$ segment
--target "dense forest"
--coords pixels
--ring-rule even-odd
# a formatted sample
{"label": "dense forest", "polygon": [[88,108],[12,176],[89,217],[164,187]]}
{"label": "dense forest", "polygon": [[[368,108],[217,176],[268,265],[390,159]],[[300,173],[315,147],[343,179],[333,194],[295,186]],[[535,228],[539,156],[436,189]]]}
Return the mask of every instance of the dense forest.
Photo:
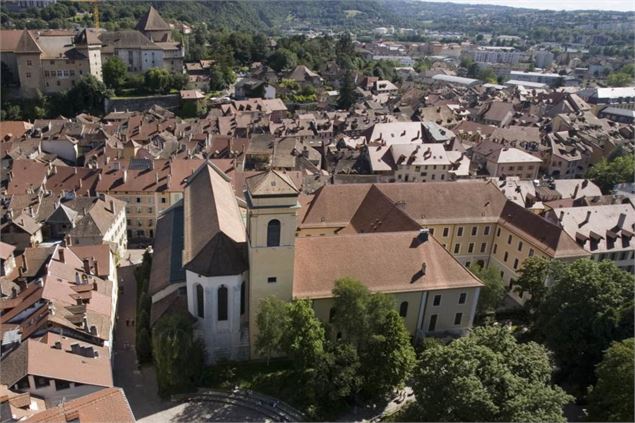
{"label": "dense forest", "polygon": [[[401,18],[388,7],[386,2],[374,0],[275,1],[256,1],[237,0],[229,1],[188,2],[180,1],[142,1],[128,2],[108,1],[99,3],[100,19],[105,28],[114,29],[133,27],[137,20],[147,9],[151,3],[164,18],[193,24],[205,23],[211,28],[221,28],[252,32],[269,32],[289,28],[321,28],[342,29],[371,28],[382,25],[406,26],[416,24],[409,17]],[[56,28],[68,26],[74,19],[78,23],[90,23],[91,4],[60,1],[55,4],[41,9],[31,9],[20,12],[11,12],[3,7],[2,16],[2,26],[7,27]]]}
{"label": "dense forest", "polygon": [[[635,22],[635,13],[603,11],[547,11],[497,6],[432,3],[413,0],[310,0],[303,1],[255,0],[213,1],[137,1],[133,2],[107,1],[99,3],[100,19],[103,27],[111,30],[132,27],[151,4],[158,9],[165,19],[192,24],[206,24],[208,28],[274,34],[286,30],[324,30],[364,32],[379,26],[386,26],[454,32],[458,30],[467,35],[486,33],[516,35],[538,42],[563,42],[595,45],[632,46],[635,41],[632,29]],[[3,27],[32,28],[56,28],[92,24],[92,4],[62,0],[46,8],[12,11],[3,3],[0,18]]]}

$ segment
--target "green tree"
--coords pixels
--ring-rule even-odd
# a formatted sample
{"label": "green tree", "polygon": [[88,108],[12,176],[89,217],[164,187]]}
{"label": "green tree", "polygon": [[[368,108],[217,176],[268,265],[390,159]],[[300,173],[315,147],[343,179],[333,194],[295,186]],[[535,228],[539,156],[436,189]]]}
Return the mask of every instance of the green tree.
{"label": "green tree", "polygon": [[559,268],[559,262],[549,260],[545,258],[536,256],[532,256],[527,258],[523,263],[519,271],[521,276],[515,281],[515,291],[522,295],[526,293],[530,296],[525,302],[525,306],[530,313],[534,313],[544,300],[548,290],[547,285],[547,281],[551,274]]}
{"label": "green tree", "polygon": [[288,49],[284,48],[279,48],[270,55],[267,60],[267,65],[277,72],[280,72],[287,69],[291,69],[295,67],[297,63],[297,55]]}
{"label": "green tree", "polygon": [[352,278],[343,278],[336,281],[333,293],[335,298],[332,314],[332,325],[341,335],[342,339],[346,340],[357,348],[361,345],[368,334],[368,310],[367,308],[370,296],[368,288]]}
{"label": "green tree", "polygon": [[111,96],[112,92],[108,90],[103,82],[97,79],[92,75],[87,75],[80,80],[66,95],[66,104],[73,112],[67,111],[67,113],[77,114],[80,113],[88,113],[96,115],[103,113],[104,99]]}
{"label": "green tree", "polygon": [[625,154],[610,161],[603,159],[594,165],[588,172],[587,177],[599,186],[604,194],[609,194],[616,184],[635,181],[635,157],[631,154]]}
{"label": "green tree", "polygon": [[475,263],[471,265],[469,269],[483,282],[484,287],[480,289],[479,297],[477,307],[477,313],[480,315],[490,314],[496,311],[505,297],[506,291],[503,281],[498,270],[492,266],[482,267]]}
{"label": "green tree", "polygon": [[13,104],[14,105],[10,105],[5,108],[3,104],[2,111],[2,119],[0,120],[23,120],[22,111],[22,110],[19,105]]}
{"label": "green tree", "polygon": [[561,409],[571,398],[558,387],[551,385],[551,366],[547,349],[533,342],[520,345],[506,328],[489,326],[475,328],[468,336],[456,340],[447,345],[432,346],[423,351],[414,378],[413,388],[417,402],[416,410],[417,418],[422,421],[492,421],[565,422]]}
{"label": "green tree", "polygon": [[170,73],[166,69],[156,68],[152,68],[145,71],[144,77],[145,87],[149,90],[154,93],[164,93],[168,91],[170,84]]}
{"label": "green tree", "polygon": [[395,309],[392,297],[382,294],[371,294],[363,284],[351,278],[344,278],[337,281],[333,290],[334,300],[332,327],[340,335],[343,342],[348,342],[356,348],[361,361],[361,373],[364,378],[363,393],[370,397],[379,397],[389,393],[393,388],[401,385],[409,376],[415,364],[415,354],[404,322]]}
{"label": "green tree", "polygon": [[170,314],[164,316],[155,324],[152,335],[153,355],[157,376],[159,395],[165,397],[172,394],[188,392],[194,389],[202,372],[204,360],[204,349],[201,341],[194,336],[191,320],[183,314]]}
{"label": "green tree", "polygon": [[287,309],[288,322],[283,340],[287,355],[293,360],[294,364],[298,370],[303,370],[315,367],[325,352],[325,332],[323,326],[317,318],[311,304],[310,300],[297,300],[287,304]]}
{"label": "green tree", "polygon": [[544,300],[536,312],[535,327],[537,335],[544,339],[548,347],[553,351],[565,378],[577,386],[584,387],[592,383],[594,366],[601,360],[603,351],[615,340],[619,340],[626,336],[621,327],[633,327],[633,315],[628,316],[624,315],[632,304],[635,285],[635,276],[620,269],[612,262],[608,261],[597,262],[585,259],[581,259],[551,274],[553,279]]}
{"label": "green tree", "polygon": [[170,76],[169,84],[169,88],[173,90],[181,90],[187,88],[188,81],[188,77],[186,74],[180,73],[172,73]]}
{"label": "green tree", "polygon": [[371,397],[378,397],[388,394],[395,388],[401,388],[405,382],[411,375],[416,363],[416,355],[413,347],[410,342],[410,338],[402,318],[394,308],[389,310],[386,316],[382,318],[376,327],[371,324],[372,331],[367,348],[363,349],[361,360],[363,364],[361,373],[365,376],[364,392]]}
{"label": "green tree", "polygon": [[223,73],[218,67],[214,66],[210,72],[210,88],[209,86],[210,91],[220,91],[226,89],[227,85],[225,81],[225,77]]}
{"label": "green tree", "polygon": [[263,355],[267,358],[267,364],[273,355],[283,352],[282,340],[288,325],[288,318],[286,304],[281,300],[275,297],[267,297],[261,301],[259,311],[257,315],[257,323],[258,331],[255,344],[256,350],[258,354]]}
{"label": "green tree", "polygon": [[607,78],[607,84],[612,87],[622,87],[627,86],[631,84],[633,80],[633,76],[626,73],[617,72],[615,73],[610,73]]}
{"label": "green tree", "polygon": [[591,391],[589,397],[589,421],[635,422],[634,409],[634,400],[635,396],[634,387],[635,369],[634,365],[635,347],[635,338],[630,338],[620,342],[613,342],[596,368],[597,382]]}
{"label": "green tree", "polygon": [[337,100],[337,105],[338,109],[347,110],[354,104],[355,98],[355,88],[351,72],[348,69],[345,73],[344,78],[341,85],[340,90],[339,96]]}
{"label": "green tree", "polygon": [[140,364],[148,363],[152,361],[152,342],[149,330],[147,327],[139,327],[142,328],[137,330],[135,342],[135,348],[137,356],[137,359]]}
{"label": "green tree", "polygon": [[102,71],[103,79],[105,84],[108,88],[117,89],[122,87],[125,82],[127,74],[127,67],[121,59],[117,57],[112,57],[105,62],[102,67]]}
{"label": "green tree", "polygon": [[479,79],[489,83],[497,83],[497,78],[495,73],[493,69],[489,67],[485,67],[487,68],[480,69],[477,73],[478,80]]}
{"label": "green tree", "polygon": [[322,402],[333,402],[352,397],[359,392],[363,382],[360,372],[361,365],[357,351],[351,344],[344,342],[336,342],[335,344],[331,344],[328,352],[323,355],[316,369],[312,385],[318,398]]}

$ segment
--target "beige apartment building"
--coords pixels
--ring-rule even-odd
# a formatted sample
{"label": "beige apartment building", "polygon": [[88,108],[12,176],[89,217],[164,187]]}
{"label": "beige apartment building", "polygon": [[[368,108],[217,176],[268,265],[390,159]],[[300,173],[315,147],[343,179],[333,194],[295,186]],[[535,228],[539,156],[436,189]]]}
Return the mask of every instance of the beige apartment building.
{"label": "beige apartment building", "polygon": [[[375,231],[395,226],[402,215],[407,215],[422,228],[427,228],[436,240],[462,264],[468,266],[473,263],[481,265],[492,265],[499,269],[506,285],[512,291],[514,280],[518,278],[521,265],[526,258],[534,255],[565,260],[571,260],[590,256],[574,239],[558,226],[507,200],[491,181],[459,181],[451,183],[399,184],[357,184],[324,186],[313,197],[303,199],[306,212],[301,218],[297,236],[325,236],[344,232],[347,225],[354,224],[360,216],[370,213],[376,215],[375,222],[366,230]],[[517,301],[523,300],[510,293]]]}
{"label": "beige apartment building", "polygon": [[108,164],[108,170],[101,173],[96,188],[97,192],[109,195],[126,203],[127,236],[130,243],[146,243],[151,241],[155,234],[157,220],[163,211],[183,198],[183,191],[188,178],[204,162],[199,159],[172,159],[170,160],[160,160],[146,161],[143,168],[126,168],[127,164],[116,161]]}

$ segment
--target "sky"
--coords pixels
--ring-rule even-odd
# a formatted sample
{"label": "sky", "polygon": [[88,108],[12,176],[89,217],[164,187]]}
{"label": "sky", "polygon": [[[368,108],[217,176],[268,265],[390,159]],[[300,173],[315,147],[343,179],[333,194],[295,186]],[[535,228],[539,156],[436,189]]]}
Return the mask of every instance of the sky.
{"label": "sky", "polygon": [[466,4],[479,4],[496,5],[537,9],[562,10],[604,10],[627,11],[635,11],[635,0],[440,0],[438,1]]}

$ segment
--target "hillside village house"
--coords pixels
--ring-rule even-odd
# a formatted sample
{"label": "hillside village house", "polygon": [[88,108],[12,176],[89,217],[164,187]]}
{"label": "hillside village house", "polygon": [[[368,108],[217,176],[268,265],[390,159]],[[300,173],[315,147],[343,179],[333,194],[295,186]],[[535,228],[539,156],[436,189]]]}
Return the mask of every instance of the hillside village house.
{"label": "hillside village house", "polygon": [[[247,178],[244,184],[244,199],[238,199],[229,179],[211,163],[205,163],[188,180],[183,199],[168,211],[169,219],[161,219],[161,230],[172,235],[160,237],[169,253],[164,254],[166,263],[159,265],[170,277],[163,277],[153,293],[153,320],[178,300],[181,287],[186,288],[187,309],[199,322],[197,328],[207,345],[210,361],[222,358],[244,359],[256,356],[252,347],[258,330],[255,324],[259,301],[271,294],[286,301],[296,298],[312,299],[317,316],[325,322],[329,319],[334,281],[346,276],[358,279],[374,292],[384,292],[392,295],[411,335],[416,338],[433,335],[459,335],[471,327],[481,282],[465,268],[472,263],[496,266],[510,291],[524,259],[533,255],[564,260],[571,260],[590,255],[558,226],[507,200],[494,183],[487,181],[464,181],[441,185],[433,182],[422,184],[403,183],[326,185],[310,196],[300,193],[289,175],[281,171],[262,172]],[[182,247],[185,273],[179,276],[177,258]],[[184,230],[180,244],[179,212],[182,216]],[[520,303],[524,299],[511,294]]]}

